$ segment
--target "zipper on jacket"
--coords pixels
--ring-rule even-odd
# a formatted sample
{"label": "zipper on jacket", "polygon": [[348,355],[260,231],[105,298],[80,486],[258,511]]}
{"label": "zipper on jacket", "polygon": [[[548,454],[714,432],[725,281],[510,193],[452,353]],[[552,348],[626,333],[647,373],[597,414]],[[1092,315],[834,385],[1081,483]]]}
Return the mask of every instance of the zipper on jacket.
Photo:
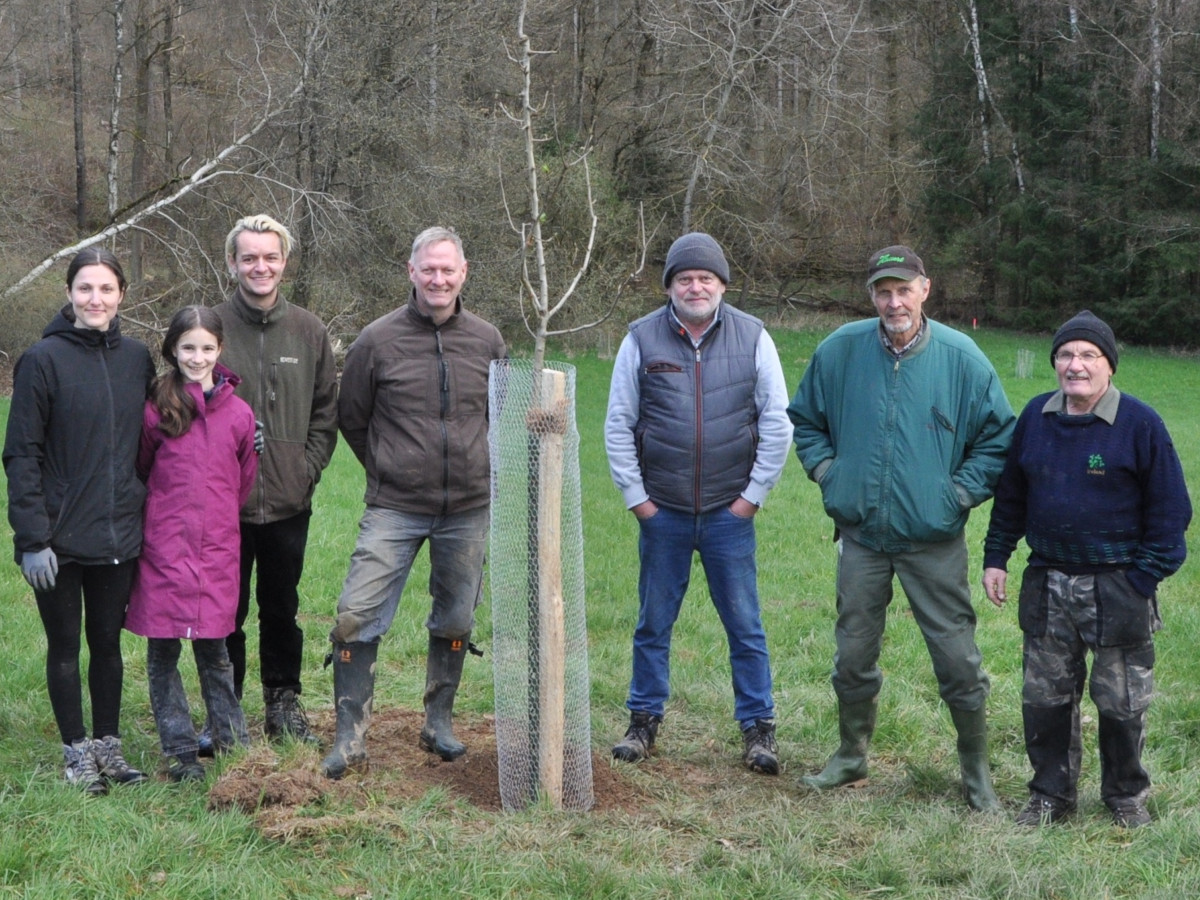
{"label": "zipper on jacket", "polygon": [[694,512],[698,515],[701,511],[701,482],[703,447],[703,412],[701,350],[699,347],[694,347],[694,364],[695,368],[694,381],[695,448],[694,463]]}
{"label": "zipper on jacket", "polygon": [[449,498],[449,459],[448,436],[446,421],[449,410],[449,389],[448,368],[445,358],[440,327],[434,329],[437,347],[437,355],[439,370],[440,398],[440,412],[439,421],[442,443],[442,484],[443,492],[442,515],[448,514]]}
{"label": "zipper on jacket", "polygon": [[108,526],[110,541],[110,548],[114,554],[112,561],[115,565],[120,561],[114,556],[118,544],[115,525],[116,493],[115,450],[117,446],[116,435],[117,424],[115,406],[112,389],[112,378],[107,364],[106,343],[102,340],[98,352],[105,383],[108,406],[108,420],[111,428],[108,436],[109,500]]}
{"label": "zipper on jacket", "polygon": [[[267,376],[265,370],[265,322],[259,328],[257,362],[258,371],[256,380],[257,386],[258,401],[255,408],[256,419],[260,417],[264,423],[264,432],[268,418],[266,414],[267,392]],[[257,485],[257,509],[256,520],[261,521],[265,520],[266,500],[266,481],[261,471],[256,479]]]}

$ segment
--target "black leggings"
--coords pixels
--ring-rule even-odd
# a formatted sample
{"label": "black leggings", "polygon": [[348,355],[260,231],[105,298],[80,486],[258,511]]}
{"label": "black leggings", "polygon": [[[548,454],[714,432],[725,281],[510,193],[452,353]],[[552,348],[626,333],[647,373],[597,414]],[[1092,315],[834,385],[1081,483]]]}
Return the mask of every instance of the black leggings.
{"label": "black leggings", "polygon": [[49,591],[34,591],[47,639],[46,677],[52,707],[63,743],[69,744],[86,736],[82,706],[82,692],[79,665],[81,627],[84,623],[89,654],[88,685],[92,709],[94,737],[118,736],[123,676],[121,636],[137,560],[114,565],[62,564],[57,575],[55,587]]}

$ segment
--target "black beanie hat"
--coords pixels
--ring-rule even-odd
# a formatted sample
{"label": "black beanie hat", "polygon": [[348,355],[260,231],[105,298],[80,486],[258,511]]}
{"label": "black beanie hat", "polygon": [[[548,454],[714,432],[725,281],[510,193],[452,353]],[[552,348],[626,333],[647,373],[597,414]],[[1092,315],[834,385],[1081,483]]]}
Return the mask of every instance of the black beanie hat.
{"label": "black beanie hat", "polygon": [[1082,340],[1094,344],[1108,360],[1113,372],[1117,371],[1118,355],[1114,333],[1108,325],[1089,310],[1083,310],[1061,326],[1054,335],[1050,357],[1053,366],[1055,356],[1062,345],[1071,341]]}
{"label": "black beanie hat", "polygon": [[730,270],[724,254],[716,240],[706,233],[692,232],[679,237],[671,246],[667,254],[663,274],[663,287],[669,288],[674,275],[680,270],[698,269],[712,272],[727,286],[730,279]]}

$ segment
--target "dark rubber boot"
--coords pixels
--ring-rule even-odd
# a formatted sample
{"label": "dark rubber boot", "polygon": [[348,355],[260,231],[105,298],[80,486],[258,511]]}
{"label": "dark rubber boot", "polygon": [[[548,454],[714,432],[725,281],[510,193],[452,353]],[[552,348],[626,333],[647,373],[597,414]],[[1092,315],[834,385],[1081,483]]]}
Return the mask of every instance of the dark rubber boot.
{"label": "dark rubber boot", "polygon": [[469,633],[459,638],[452,639],[430,636],[427,663],[427,678],[424,696],[425,722],[420,735],[420,746],[427,751],[435,753],[444,761],[453,761],[466,753],[466,747],[454,738],[452,730],[452,711],[469,643]]}
{"label": "dark rubber boot", "polygon": [[334,643],[332,658],[334,669],[334,689],[336,713],[336,729],[335,744],[320,766],[321,773],[330,779],[339,780],[349,771],[364,771],[368,764],[365,737],[370,722],[378,644],[373,642]]}
{"label": "dark rubber boot", "polygon": [[990,773],[987,746],[986,705],[976,710],[967,710],[951,707],[950,711],[958,736],[957,745],[964,796],[971,809],[983,812],[998,812],[1002,810],[1002,806],[993,789]]}
{"label": "dark rubber boot", "polygon": [[811,787],[822,790],[845,786],[858,786],[866,781],[868,768],[867,753],[876,722],[877,702],[875,698],[855,703],[839,702],[839,726],[841,745],[819,774],[801,777],[802,782]]}

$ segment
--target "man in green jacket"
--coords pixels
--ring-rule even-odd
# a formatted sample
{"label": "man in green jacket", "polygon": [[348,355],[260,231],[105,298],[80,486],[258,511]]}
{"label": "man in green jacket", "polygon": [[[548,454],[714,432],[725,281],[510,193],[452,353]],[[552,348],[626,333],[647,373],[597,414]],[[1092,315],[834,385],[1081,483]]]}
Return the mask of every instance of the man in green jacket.
{"label": "man in green jacket", "polygon": [[[293,242],[287,227],[267,215],[252,215],[239,220],[226,238],[227,266],[238,285],[228,300],[215,308],[225,327],[222,363],[242,377],[236,393],[251,406],[263,430],[264,444],[253,493],[240,512],[241,578],[235,631],[227,638],[237,694],[241,698],[246,670],[246,635],[243,627],[250,608],[252,574],[256,566],[255,599],[258,605],[260,674],[264,697],[266,735],[274,740],[286,737],[316,743],[300,705],[303,633],[297,621],[299,602],[298,586],[303,569],[314,489],[333,454],[337,438],[337,376],[333,351],[325,325],[316,315],[285,300],[279,289]],[[201,754],[212,754],[207,726],[201,736]]]}
{"label": "man in green jacket", "polygon": [[974,637],[976,618],[971,602],[964,528],[970,509],[989,499],[1004,463],[1015,418],[992,365],[969,337],[930,320],[921,311],[931,288],[921,259],[908,247],[894,246],[875,252],[869,262],[867,287],[879,316],[841,326],[818,346],[788,409],[797,454],[809,477],[819,484],[825,509],[835,523],[838,540],[836,651],[832,681],[838,699],[841,745],[820,773],[801,779],[814,788],[825,789],[864,782],[882,676],[878,664],[893,578],[898,577],[930,653],[940,692],[956,725],[964,794],[971,809],[999,810],[988,770],[985,703],[990,687]]}

